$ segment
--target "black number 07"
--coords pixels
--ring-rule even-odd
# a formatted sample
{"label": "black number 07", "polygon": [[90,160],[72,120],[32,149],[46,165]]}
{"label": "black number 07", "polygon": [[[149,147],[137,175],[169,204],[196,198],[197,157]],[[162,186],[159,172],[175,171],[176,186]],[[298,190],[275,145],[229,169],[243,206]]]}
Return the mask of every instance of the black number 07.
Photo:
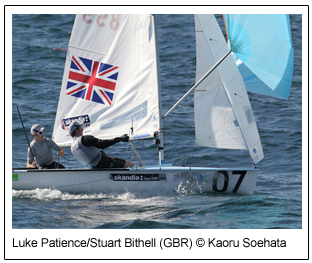
{"label": "black number 07", "polygon": [[[228,173],[227,171],[219,171],[215,173],[213,180],[213,190],[217,192],[224,192],[227,190],[228,186],[228,182],[229,178]],[[235,193],[237,192],[247,172],[248,171],[233,171],[232,174],[239,174],[240,176],[232,192]],[[224,177],[224,184],[222,189],[220,191],[217,187],[218,178],[221,173]]]}

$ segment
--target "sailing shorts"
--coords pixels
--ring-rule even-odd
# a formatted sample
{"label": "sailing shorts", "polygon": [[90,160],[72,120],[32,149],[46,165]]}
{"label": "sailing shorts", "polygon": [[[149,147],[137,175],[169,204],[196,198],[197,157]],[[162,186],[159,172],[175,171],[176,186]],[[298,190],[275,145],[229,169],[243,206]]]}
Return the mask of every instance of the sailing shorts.
{"label": "sailing shorts", "polygon": [[125,166],[125,160],[120,158],[114,157],[108,157],[102,150],[101,152],[101,158],[97,165],[94,167],[92,168],[124,168]]}
{"label": "sailing shorts", "polygon": [[52,164],[47,165],[43,165],[38,168],[41,169],[65,169],[65,167],[61,164],[54,161],[55,162],[50,163]]}

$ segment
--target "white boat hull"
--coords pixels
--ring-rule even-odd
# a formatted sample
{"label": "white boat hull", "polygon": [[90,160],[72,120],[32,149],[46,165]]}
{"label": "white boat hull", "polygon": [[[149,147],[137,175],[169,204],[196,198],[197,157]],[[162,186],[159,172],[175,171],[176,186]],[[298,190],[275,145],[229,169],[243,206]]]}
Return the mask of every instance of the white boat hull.
{"label": "white boat hull", "polygon": [[27,190],[51,188],[70,193],[124,193],[128,192],[135,193],[146,193],[162,194],[166,192],[172,192],[192,194],[193,193],[211,193],[215,192],[222,193],[232,193],[246,195],[251,195],[254,191],[259,170],[257,169],[235,169],[215,168],[193,167],[155,166],[142,169],[58,169],[53,170],[45,169],[13,169],[12,174],[12,189],[17,190]]}

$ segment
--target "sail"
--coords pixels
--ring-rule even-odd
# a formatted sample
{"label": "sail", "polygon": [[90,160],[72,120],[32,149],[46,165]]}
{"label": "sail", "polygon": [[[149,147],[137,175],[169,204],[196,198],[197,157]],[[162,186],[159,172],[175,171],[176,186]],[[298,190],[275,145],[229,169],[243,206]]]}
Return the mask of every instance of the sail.
{"label": "sail", "polygon": [[72,121],[76,120],[83,124],[85,135],[90,134],[98,138],[106,139],[128,134],[133,138],[141,138],[151,136],[159,130],[159,100],[157,68],[157,54],[155,41],[154,20],[152,15],[77,15],[74,24],[69,44],[58,106],[53,133],[53,137],[56,143],[63,146],[69,146],[72,141],[68,131],[68,127]]}
{"label": "sail", "polygon": [[234,55],[236,63],[245,82],[246,87],[248,91],[281,98],[288,99],[292,82],[294,59],[294,51],[292,45],[291,30],[290,28],[289,15],[283,14],[227,14],[224,17],[228,42],[235,55]]}
{"label": "sail", "polygon": [[[195,89],[194,99],[195,121],[195,131],[196,143],[199,145],[209,147],[231,149],[248,149],[253,162],[256,163],[263,159],[263,152],[256,124],[244,82],[239,72],[232,56],[227,56],[223,62]],[[196,43],[196,82],[223,56],[229,51],[223,35],[214,15],[195,15]]]}

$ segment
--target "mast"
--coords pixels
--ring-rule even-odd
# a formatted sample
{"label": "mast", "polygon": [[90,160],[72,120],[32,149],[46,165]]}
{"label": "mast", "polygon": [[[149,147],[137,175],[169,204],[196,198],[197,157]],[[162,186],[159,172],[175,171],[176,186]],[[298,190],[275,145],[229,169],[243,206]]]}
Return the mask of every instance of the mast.
{"label": "mast", "polygon": [[164,130],[163,126],[162,109],[161,89],[160,75],[159,72],[160,72],[159,67],[159,63],[158,44],[158,40],[156,26],[156,16],[157,15],[153,14],[151,16],[153,20],[153,27],[155,39],[155,48],[157,71],[157,76],[158,96],[158,106],[159,104],[158,118],[159,126],[158,124],[159,130],[159,138],[160,142],[158,147],[159,155],[159,165],[164,164]]}

